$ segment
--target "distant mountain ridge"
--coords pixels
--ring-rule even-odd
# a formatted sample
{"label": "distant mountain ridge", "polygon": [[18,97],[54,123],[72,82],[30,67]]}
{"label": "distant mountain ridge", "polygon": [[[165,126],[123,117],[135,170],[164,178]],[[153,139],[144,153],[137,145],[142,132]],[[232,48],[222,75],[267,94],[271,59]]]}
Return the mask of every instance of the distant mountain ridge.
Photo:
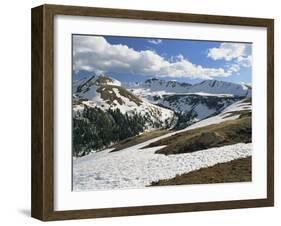
{"label": "distant mountain ridge", "polygon": [[142,82],[141,87],[143,88],[147,88],[151,90],[151,91],[155,91],[164,90],[168,92],[178,92],[176,93],[183,92],[187,92],[189,87],[193,86],[192,85],[188,83],[183,83],[175,81],[167,81],[154,78],[146,80],[143,84]]}
{"label": "distant mountain ridge", "polygon": [[243,84],[238,84],[230,82],[221,81],[213,80],[206,80],[202,82],[194,85],[189,88],[189,92],[191,93],[202,92],[214,94],[231,94],[235,96],[246,97],[251,97],[251,93],[252,91],[251,87],[247,86]]}
{"label": "distant mountain ridge", "polygon": [[212,80],[206,80],[196,84],[192,85],[188,83],[183,83],[175,81],[167,81],[155,78],[149,79],[142,83],[127,85],[127,89],[128,89],[137,96],[148,100],[152,103],[172,110],[178,114],[178,126],[182,128],[182,127],[199,120],[218,114],[226,107],[235,102],[247,97],[251,97],[251,87],[245,85],[222,81]]}
{"label": "distant mountain ridge", "polygon": [[151,78],[153,79],[149,79],[142,83],[138,83],[133,85],[132,83],[125,84],[125,87],[134,89],[139,88],[146,89],[151,92],[164,91],[170,93],[195,93],[218,94],[226,94],[235,96],[246,97],[251,97],[252,90],[251,87],[243,84],[238,84],[230,82],[214,80],[205,80],[199,83],[193,85],[188,83],[183,83],[175,81],[168,81],[162,80],[155,78]]}

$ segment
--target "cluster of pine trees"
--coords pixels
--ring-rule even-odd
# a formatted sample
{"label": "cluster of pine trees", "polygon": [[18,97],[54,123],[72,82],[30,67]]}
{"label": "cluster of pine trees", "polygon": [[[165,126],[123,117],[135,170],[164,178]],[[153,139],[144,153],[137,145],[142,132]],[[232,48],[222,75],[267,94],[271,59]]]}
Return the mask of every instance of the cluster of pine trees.
{"label": "cluster of pine trees", "polygon": [[127,138],[133,136],[137,135],[145,130],[145,118],[140,115],[136,114],[130,115],[126,114],[122,114],[119,109],[114,110],[110,109],[105,112],[98,108],[91,108],[86,106],[82,112],[78,112],[73,119],[73,156],[80,157],[89,154],[93,150],[100,150],[106,147],[111,144]]}
{"label": "cluster of pine trees", "polygon": [[176,125],[175,124],[174,129],[178,130],[186,128],[186,127],[191,125],[194,122],[192,121],[196,116],[197,118],[197,113],[193,111],[188,111],[190,112],[175,112],[175,116],[176,115],[178,119]]}

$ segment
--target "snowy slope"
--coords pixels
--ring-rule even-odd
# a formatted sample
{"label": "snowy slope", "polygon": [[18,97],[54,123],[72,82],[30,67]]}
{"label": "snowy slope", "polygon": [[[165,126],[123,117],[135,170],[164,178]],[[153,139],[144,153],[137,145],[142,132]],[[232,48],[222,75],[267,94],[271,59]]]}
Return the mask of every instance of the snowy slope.
{"label": "snowy slope", "polygon": [[204,95],[194,94],[176,94],[172,95],[165,95],[161,98],[154,100],[158,105],[166,107],[173,110],[177,112],[193,114],[196,121],[201,120],[215,114],[219,113],[228,106],[241,99],[239,97],[227,96],[221,95],[221,96],[202,94]]}
{"label": "snowy slope", "polygon": [[179,174],[190,172],[205,167],[212,166],[216,164],[230,161],[236,159],[251,156],[252,144],[246,144],[240,143],[233,145],[226,146],[218,148],[212,148],[191,153],[171,155],[154,154],[157,151],[165,146],[141,149],[152,143],[179,133],[213,124],[222,123],[226,121],[237,119],[239,115],[231,115],[235,110],[238,114],[242,110],[251,110],[251,102],[244,100],[232,104],[228,107],[220,114],[198,122],[184,129],[164,135],[116,152],[109,152],[113,149],[108,149],[104,151],[90,154],[81,158],[74,159],[73,164],[73,187],[74,191],[80,191],[106,189],[141,188],[146,186],[155,181],[172,178]]}
{"label": "snowy slope", "polygon": [[95,88],[102,85],[108,85],[119,86],[122,84],[119,81],[104,75],[96,76],[95,75],[88,78],[84,78],[80,80],[77,80],[73,82],[73,93],[79,93],[79,94],[81,98],[86,97],[85,94],[86,92],[86,95],[89,95],[89,90],[92,90],[90,89]]}
{"label": "snowy slope", "polygon": [[184,113],[189,115],[192,121],[197,121],[219,113],[225,108],[231,104],[245,97],[251,97],[251,87],[243,84],[237,84],[228,82],[212,80],[207,80],[197,84],[192,85],[173,81],[167,81],[156,79],[149,79],[143,83],[127,84],[127,89],[139,97],[147,100],[151,103],[170,109],[178,113]]}
{"label": "snowy slope", "polygon": [[219,163],[224,163],[236,159],[251,156],[252,143],[247,144],[239,143],[238,144],[217,148],[213,148],[191,153],[172,155],[153,154],[155,151],[162,148],[162,147],[151,148],[140,150],[133,148],[117,152],[113,152],[109,153],[109,150],[89,155],[73,161],[73,190],[75,191],[115,189],[134,188],[142,188],[151,184],[151,182],[175,177],[176,175],[186,173],[197,170],[203,167],[209,167]]}
{"label": "snowy slope", "polygon": [[[244,99],[240,101],[238,101],[236,102],[226,108],[219,114],[212,117],[207,118],[196,123],[182,130],[181,131],[181,132],[186,131],[193,129],[204,127],[210,125],[222,123],[226,121],[238,119],[240,115],[239,112],[244,110],[248,110],[251,111],[252,109],[252,107],[251,102],[247,101],[249,99]],[[237,114],[232,115],[236,112]]]}
{"label": "snowy slope", "polygon": [[174,116],[174,112],[166,108],[160,107],[153,104],[144,99],[139,98],[132,93],[126,89],[122,87],[120,82],[107,76],[94,76],[89,79],[85,81],[79,82],[74,83],[74,87],[73,87],[75,99],[78,102],[73,106],[74,116],[76,111],[82,111],[85,105],[89,107],[97,107],[105,111],[109,109],[113,110],[118,108],[122,114],[128,114],[129,116],[136,113],[146,118],[147,122],[147,127],[151,130],[154,126],[154,124],[161,125],[165,127],[171,124],[175,120]]}
{"label": "snowy slope", "polygon": [[198,121],[215,114],[219,113],[225,108],[231,104],[242,99],[239,97],[227,94],[220,94],[198,93],[168,93],[164,91],[158,91],[150,92],[144,89],[136,88],[138,89],[130,89],[135,95],[147,100],[151,103],[170,109],[178,113],[187,113],[194,116],[194,120]]}
{"label": "snowy slope", "polygon": [[197,92],[202,92],[216,94],[231,94],[236,96],[247,97],[245,96],[250,97],[251,95],[251,90],[248,86],[241,84],[237,84],[229,82],[213,80],[207,80],[197,84],[196,84],[190,87],[188,92],[196,93]]}

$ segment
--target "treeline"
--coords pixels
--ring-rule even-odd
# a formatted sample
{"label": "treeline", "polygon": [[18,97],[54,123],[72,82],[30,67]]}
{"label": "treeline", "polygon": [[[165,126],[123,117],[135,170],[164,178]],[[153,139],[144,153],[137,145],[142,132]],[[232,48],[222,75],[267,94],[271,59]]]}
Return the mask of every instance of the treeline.
{"label": "treeline", "polygon": [[82,112],[77,112],[73,120],[73,156],[80,157],[89,154],[93,150],[99,150],[105,148],[111,144],[127,138],[133,136],[137,135],[145,130],[145,118],[135,113],[135,114],[129,116],[128,114],[122,114],[119,109],[114,110],[110,109],[105,112],[98,108],[91,108],[86,106]]}
{"label": "treeline", "polygon": [[188,111],[190,112],[175,112],[176,117],[178,118],[177,122],[174,127],[173,129],[178,130],[180,130],[186,128],[186,127],[191,125],[193,123],[193,119],[197,117],[197,113],[193,111]]}

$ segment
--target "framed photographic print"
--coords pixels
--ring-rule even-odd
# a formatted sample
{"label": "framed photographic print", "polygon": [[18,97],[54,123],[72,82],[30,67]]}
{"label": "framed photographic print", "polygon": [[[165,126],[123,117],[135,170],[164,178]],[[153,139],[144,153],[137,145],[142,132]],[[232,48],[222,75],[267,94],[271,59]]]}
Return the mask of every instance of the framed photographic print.
{"label": "framed photographic print", "polygon": [[32,9],[32,216],[45,221],[56,220],[123,216],[209,210],[273,206],[274,202],[274,56],[274,21],[269,19],[203,15],[54,5],[43,5]]}

